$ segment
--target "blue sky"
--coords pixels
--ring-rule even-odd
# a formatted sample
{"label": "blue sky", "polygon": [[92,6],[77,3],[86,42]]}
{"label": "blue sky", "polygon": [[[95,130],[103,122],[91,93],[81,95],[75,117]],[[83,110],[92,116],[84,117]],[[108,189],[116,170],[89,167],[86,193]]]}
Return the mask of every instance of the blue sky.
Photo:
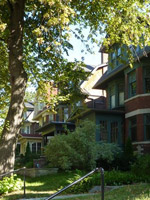
{"label": "blue sky", "polygon": [[[76,59],[80,61],[82,60],[82,57],[84,57],[84,63],[90,65],[99,65],[101,62],[101,55],[99,51],[100,47],[95,44],[95,45],[90,43],[89,41],[89,45],[91,46],[92,50],[95,53],[93,54],[92,54],[86,51],[86,48],[83,43],[72,35],[71,39],[70,37],[70,42],[73,46],[74,47],[72,51],[71,49],[69,52],[69,56],[64,56],[70,61],[74,61],[74,59]],[[88,34],[88,30],[85,29],[83,32],[83,34],[85,35],[85,39]],[[84,52],[81,52],[81,50],[84,50]]]}

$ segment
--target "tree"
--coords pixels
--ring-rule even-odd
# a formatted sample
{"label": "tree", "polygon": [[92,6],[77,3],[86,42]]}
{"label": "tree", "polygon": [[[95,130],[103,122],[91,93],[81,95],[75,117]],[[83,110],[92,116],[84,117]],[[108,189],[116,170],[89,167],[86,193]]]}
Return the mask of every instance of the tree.
{"label": "tree", "polygon": [[0,143],[0,174],[14,168],[15,148],[21,124],[24,104],[24,98],[27,80],[36,80],[38,84],[46,80],[53,80],[61,89],[62,97],[73,98],[72,94],[78,93],[77,86],[79,81],[85,78],[82,68],[79,67],[78,63],[68,63],[63,57],[63,52],[68,53],[68,49],[73,47],[68,41],[70,31],[68,25],[75,24],[79,24],[79,28],[75,34],[83,41],[82,28],[89,26],[90,28],[89,38],[93,42],[95,41],[93,37],[97,30],[101,33],[107,33],[107,37],[103,41],[106,48],[115,43],[137,46],[138,43],[141,46],[149,44],[149,22],[150,24],[148,0],[143,1],[139,0],[122,1],[114,0],[89,0],[85,1],[75,0],[1,0],[0,5],[0,51],[5,52],[1,55],[0,60],[5,62],[1,66],[1,73],[4,73],[4,82],[0,84],[0,92],[5,92],[11,95],[7,99],[8,112],[5,121]]}

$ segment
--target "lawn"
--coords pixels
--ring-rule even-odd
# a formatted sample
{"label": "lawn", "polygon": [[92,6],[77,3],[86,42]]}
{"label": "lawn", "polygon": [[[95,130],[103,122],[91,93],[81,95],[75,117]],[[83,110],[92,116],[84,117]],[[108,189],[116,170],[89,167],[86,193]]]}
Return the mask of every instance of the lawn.
{"label": "lawn", "polygon": [[[69,184],[73,179],[77,179],[76,175],[77,176],[80,176],[73,172],[70,172],[66,173],[60,173],[47,176],[40,177],[34,178],[27,178],[26,183],[26,196],[27,198],[36,197],[47,197],[54,193],[58,190]],[[105,192],[105,200],[146,200],[150,199],[150,184],[146,184],[142,183],[144,184],[140,184],[125,186],[121,188],[110,191]],[[14,192],[0,197],[0,200],[16,200],[22,198],[23,198],[23,190],[22,190],[18,192]],[[95,194],[97,195],[86,197],[79,197],[68,199],[69,200],[96,200],[100,200],[100,194]],[[69,190],[67,190],[66,193],[69,193]]]}

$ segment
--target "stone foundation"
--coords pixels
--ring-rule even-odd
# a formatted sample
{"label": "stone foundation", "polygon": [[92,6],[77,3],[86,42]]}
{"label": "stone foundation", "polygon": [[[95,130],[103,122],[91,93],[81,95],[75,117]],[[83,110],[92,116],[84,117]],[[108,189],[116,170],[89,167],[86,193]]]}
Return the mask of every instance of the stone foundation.
{"label": "stone foundation", "polygon": [[[58,168],[44,168],[46,169],[42,168],[43,169],[35,168],[28,168],[30,169],[26,169],[26,174],[25,172],[26,176],[31,177],[36,177],[52,174],[54,174],[58,172]],[[24,170],[20,171],[19,170],[18,174],[24,175]]]}

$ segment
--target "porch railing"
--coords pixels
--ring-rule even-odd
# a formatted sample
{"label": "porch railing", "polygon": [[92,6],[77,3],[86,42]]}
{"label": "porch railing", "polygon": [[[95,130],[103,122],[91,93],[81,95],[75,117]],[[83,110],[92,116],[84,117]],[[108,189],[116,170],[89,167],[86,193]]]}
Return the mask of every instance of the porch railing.
{"label": "porch railing", "polygon": [[60,190],[44,200],[49,200],[54,198],[54,197],[58,195],[69,188],[76,184],[87,177],[98,171],[100,171],[101,175],[101,200],[104,200],[104,169],[102,168],[97,168],[93,170],[84,176],[74,182]]}
{"label": "porch railing", "polygon": [[16,170],[11,171],[7,173],[2,174],[0,175],[0,179],[7,176],[11,174],[14,174],[22,170],[24,171],[23,176],[24,187],[23,194],[24,199],[26,195],[26,183],[25,185],[26,177],[26,167],[22,167],[24,168],[20,168]]}

